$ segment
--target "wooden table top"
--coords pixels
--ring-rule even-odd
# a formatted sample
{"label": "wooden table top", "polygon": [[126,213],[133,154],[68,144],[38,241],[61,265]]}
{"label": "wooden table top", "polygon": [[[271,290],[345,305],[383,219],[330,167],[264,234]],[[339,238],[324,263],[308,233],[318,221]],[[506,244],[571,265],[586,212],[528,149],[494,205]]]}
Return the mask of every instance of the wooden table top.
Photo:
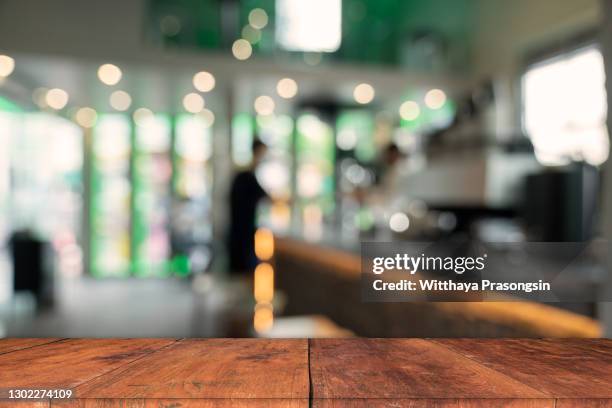
{"label": "wooden table top", "polygon": [[[166,407],[356,407],[612,407],[612,340],[594,339],[586,340],[398,339],[306,339],[276,340],[248,339],[2,339],[0,343],[0,407]],[[9,391],[24,389],[71,389],[74,397],[67,400],[11,400]]]}

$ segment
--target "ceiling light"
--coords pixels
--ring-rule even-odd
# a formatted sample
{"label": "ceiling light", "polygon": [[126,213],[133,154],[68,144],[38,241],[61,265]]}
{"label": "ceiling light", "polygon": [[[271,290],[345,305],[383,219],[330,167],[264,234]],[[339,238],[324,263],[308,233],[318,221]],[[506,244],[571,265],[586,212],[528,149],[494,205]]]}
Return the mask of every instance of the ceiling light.
{"label": "ceiling light", "polygon": [[249,24],[253,27],[257,29],[263,29],[267,25],[268,21],[268,15],[264,10],[260,8],[256,8],[249,13],[248,18]]}
{"label": "ceiling light", "polygon": [[85,108],[81,108],[76,112],[75,117],[76,122],[83,127],[90,128],[94,126],[97,120],[97,114],[94,109],[87,107],[83,107]]}
{"label": "ceiling light", "polygon": [[45,100],[47,105],[55,110],[59,110],[65,107],[69,99],[68,92],[58,88],[54,88],[49,90],[46,94]]}
{"label": "ceiling light", "polygon": [[400,105],[399,112],[402,119],[410,121],[417,119],[420,114],[420,107],[416,102],[412,101],[406,101]]}
{"label": "ceiling light", "polygon": [[101,82],[107,85],[111,86],[116,84],[120,81],[122,77],[122,73],[119,67],[115,65],[111,64],[104,64],[99,67],[98,72],[98,76]]}
{"label": "ceiling light", "polygon": [[13,72],[15,65],[15,63],[14,59],[6,55],[0,55],[0,77],[7,77]]}
{"label": "ceiling light", "polygon": [[212,90],[215,86],[215,77],[210,73],[206,71],[202,71],[195,74],[192,81],[194,86],[198,91],[203,92],[208,92]]}
{"label": "ceiling light", "polygon": [[425,97],[425,104],[431,109],[438,109],[442,107],[446,101],[447,98],[445,93],[439,89],[433,89],[428,91]]}
{"label": "ceiling light", "polygon": [[254,108],[257,113],[264,116],[271,115],[274,111],[275,107],[275,103],[271,96],[263,95],[256,98],[254,104]]}
{"label": "ceiling light", "polygon": [[365,83],[361,83],[355,87],[353,94],[355,101],[361,104],[368,104],[373,100],[375,95],[375,91],[373,87],[369,84]]}
{"label": "ceiling light", "polygon": [[198,113],[198,117],[199,116],[203,119],[205,127],[209,127],[213,125],[215,118],[214,113],[208,109],[204,108]]}
{"label": "ceiling light", "polygon": [[186,111],[193,113],[197,113],[201,111],[204,107],[205,103],[203,97],[196,93],[188,93],[183,99],[183,105]]}
{"label": "ceiling light", "polygon": [[144,108],[139,108],[134,111],[133,116],[134,122],[139,126],[144,126],[148,120],[154,116],[154,114],[150,109]]}
{"label": "ceiling light", "polygon": [[282,97],[286,99],[293,98],[297,94],[298,90],[298,86],[295,80],[288,78],[282,78],[277,84],[277,93]]}
{"label": "ceiling light", "polygon": [[292,51],[333,52],[340,48],[342,33],[342,0],[276,0],[275,25],[275,32],[276,40],[282,48]]}
{"label": "ceiling light", "polygon": [[113,92],[110,96],[110,106],[119,111],[126,111],[130,106],[132,102],[130,95],[126,91],[118,90]]}
{"label": "ceiling light", "polygon": [[239,60],[245,60],[250,57],[252,53],[252,49],[251,45],[247,40],[243,39],[238,39],[233,43],[232,48],[232,52],[235,58]]}

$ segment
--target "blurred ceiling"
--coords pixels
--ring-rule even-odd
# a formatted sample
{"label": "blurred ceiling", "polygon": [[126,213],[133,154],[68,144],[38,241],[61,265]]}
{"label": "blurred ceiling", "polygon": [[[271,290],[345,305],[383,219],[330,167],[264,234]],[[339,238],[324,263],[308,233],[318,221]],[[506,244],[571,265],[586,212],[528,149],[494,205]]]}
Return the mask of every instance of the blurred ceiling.
{"label": "blurred ceiling", "polygon": [[[321,55],[323,61],[339,61],[401,66],[412,69],[441,72],[448,71],[465,71],[469,61],[471,32],[474,26],[476,0],[342,0],[342,44],[336,52]],[[249,24],[248,18],[250,10],[261,9],[267,13],[270,22],[260,31],[261,39],[253,44],[254,53],[290,59],[303,59],[302,53],[282,51],[275,43],[276,0],[149,0],[147,36],[149,40],[170,47],[201,49],[226,49],[236,39],[241,37],[241,30]]]}
{"label": "blurred ceiling", "polygon": [[[128,93],[132,100],[131,110],[141,107],[168,113],[183,111],[183,96],[195,90],[192,81],[194,74],[202,69],[201,58],[192,61],[185,58],[174,64],[153,64],[134,61],[112,61],[120,66],[122,73],[121,82],[112,86],[105,85],[98,79],[97,72],[100,65],[109,61],[41,55],[13,54],[17,62],[16,70],[1,86],[1,91],[27,110],[37,110],[32,91],[38,89],[60,88],[68,92],[70,100],[67,107],[91,106],[100,112],[113,112],[108,98],[114,91],[121,90]],[[241,112],[252,112],[254,99],[261,95],[270,95],[276,100],[276,113],[288,113],[300,102],[318,100],[330,101],[347,106],[355,104],[352,93],[357,82],[350,77],[358,77],[351,69],[321,67],[314,72],[295,70],[261,73],[265,69],[259,69],[257,74],[249,74],[247,68],[230,83],[222,73],[227,66],[205,64],[205,68],[211,71],[216,79],[216,86],[212,91],[202,94],[206,102],[206,107],[220,113],[227,108],[223,101],[232,94],[234,110]],[[417,77],[382,73],[370,77],[376,90],[376,99],[372,104],[375,109],[395,112],[406,95],[422,95],[432,87],[441,87],[451,94],[460,89],[455,82],[433,77]],[[298,95],[292,99],[284,99],[276,96],[276,83],[289,72],[299,85]],[[257,62],[251,61],[245,67],[249,67]]]}

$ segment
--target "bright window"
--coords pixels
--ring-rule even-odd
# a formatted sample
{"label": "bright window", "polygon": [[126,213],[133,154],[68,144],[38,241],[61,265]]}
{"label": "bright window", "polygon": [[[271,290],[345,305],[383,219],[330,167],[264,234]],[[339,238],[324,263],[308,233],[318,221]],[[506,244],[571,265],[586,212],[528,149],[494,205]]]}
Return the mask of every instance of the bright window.
{"label": "bright window", "polygon": [[342,0],[276,0],[276,40],[283,48],[292,51],[321,52],[333,52],[340,48],[342,32]]}
{"label": "bright window", "polygon": [[595,165],[601,164],[608,158],[609,150],[608,132],[606,127],[607,107],[603,58],[598,48],[591,46],[532,65],[523,77],[524,125],[526,131],[533,143],[538,161],[547,165],[557,165],[575,161],[583,161]]}

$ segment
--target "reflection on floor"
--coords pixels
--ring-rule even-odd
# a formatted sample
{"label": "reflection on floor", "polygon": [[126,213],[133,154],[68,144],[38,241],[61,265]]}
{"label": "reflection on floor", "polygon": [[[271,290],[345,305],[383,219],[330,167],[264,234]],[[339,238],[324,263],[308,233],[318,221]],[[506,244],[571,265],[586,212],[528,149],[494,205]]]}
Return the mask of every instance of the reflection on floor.
{"label": "reflection on floor", "polygon": [[79,279],[62,282],[56,290],[55,306],[35,314],[18,299],[4,314],[4,335],[15,337],[202,337],[229,336],[249,336],[253,309],[248,288],[239,282],[222,282],[210,278],[200,281],[193,290],[190,282],[169,279],[163,280],[142,279],[110,280]]}

